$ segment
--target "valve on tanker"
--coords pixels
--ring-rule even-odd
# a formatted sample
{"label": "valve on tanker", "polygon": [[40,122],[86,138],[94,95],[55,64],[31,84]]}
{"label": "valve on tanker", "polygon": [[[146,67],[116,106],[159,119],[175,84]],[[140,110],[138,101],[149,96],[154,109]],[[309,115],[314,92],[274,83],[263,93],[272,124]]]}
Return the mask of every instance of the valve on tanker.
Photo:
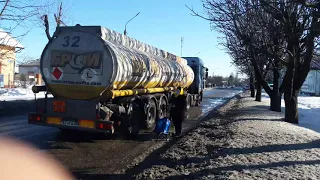
{"label": "valve on tanker", "polygon": [[177,88],[174,92],[174,94],[176,97],[180,95],[184,95],[184,93],[185,93],[183,88],[181,87]]}

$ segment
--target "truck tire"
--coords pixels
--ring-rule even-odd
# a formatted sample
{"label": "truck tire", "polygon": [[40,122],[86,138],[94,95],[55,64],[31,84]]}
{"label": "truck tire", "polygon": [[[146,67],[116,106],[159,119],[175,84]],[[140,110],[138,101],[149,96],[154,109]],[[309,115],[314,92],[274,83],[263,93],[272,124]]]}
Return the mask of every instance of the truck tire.
{"label": "truck tire", "polygon": [[196,101],[195,99],[195,106],[199,106],[201,102],[200,97],[197,97]]}
{"label": "truck tire", "polygon": [[122,124],[122,128],[124,132],[125,137],[130,139],[135,138],[138,136],[140,129],[140,119],[143,118],[143,112],[139,105],[135,103],[133,103],[129,105],[129,108],[126,119]]}
{"label": "truck tire", "polygon": [[148,102],[148,106],[146,110],[145,127],[148,131],[149,130],[154,128],[156,123],[157,113],[157,108],[156,104],[154,100],[150,99]]}
{"label": "truck tire", "polygon": [[191,96],[189,95],[185,98],[187,98],[186,101],[186,111],[189,111],[190,107],[192,106],[191,101]]}
{"label": "truck tire", "polygon": [[158,110],[158,115],[157,119],[160,119],[166,117],[167,115],[168,104],[166,99],[164,96],[160,98]]}

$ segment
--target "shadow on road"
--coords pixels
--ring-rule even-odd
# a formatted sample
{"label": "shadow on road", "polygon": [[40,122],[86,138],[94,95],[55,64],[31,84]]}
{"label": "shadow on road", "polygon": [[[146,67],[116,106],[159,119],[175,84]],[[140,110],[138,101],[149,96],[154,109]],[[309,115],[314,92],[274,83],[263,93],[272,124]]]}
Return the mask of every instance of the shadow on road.
{"label": "shadow on road", "polygon": [[119,134],[112,134],[114,135],[92,133],[82,132],[59,132],[55,140],[55,142],[63,142],[82,143],[95,143],[95,141],[102,140],[122,140],[137,141],[141,141],[141,142],[145,141],[149,141],[153,140],[153,134],[144,133],[140,133],[135,139],[131,138],[126,138],[123,136]]}
{"label": "shadow on road", "polygon": [[131,179],[130,176],[129,176],[125,174],[86,174],[86,172],[76,172],[78,173],[74,173],[72,174],[78,178],[76,179],[83,180],[126,180]]}
{"label": "shadow on road", "polygon": [[190,179],[211,175],[212,177],[213,173],[215,176],[219,175],[223,175],[228,171],[237,171],[250,170],[254,170],[270,168],[275,168],[292,166],[303,165],[315,165],[320,164],[320,160],[311,160],[309,161],[289,161],[275,162],[266,164],[252,165],[235,165],[220,167],[215,168],[205,169],[186,175],[182,175],[172,176],[166,179]]}

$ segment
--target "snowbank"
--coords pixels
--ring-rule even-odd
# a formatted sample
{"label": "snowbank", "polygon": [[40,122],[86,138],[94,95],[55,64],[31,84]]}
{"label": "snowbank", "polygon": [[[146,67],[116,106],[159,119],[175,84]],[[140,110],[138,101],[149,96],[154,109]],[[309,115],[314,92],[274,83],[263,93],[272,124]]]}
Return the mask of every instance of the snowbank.
{"label": "snowbank", "polygon": [[[302,96],[298,98],[299,118],[299,125],[313,130],[317,132],[320,132],[320,97],[318,97]],[[284,107],[284,102],[282,102],[282,106]]]}
{"label": "snowbank", "polygon": [[1,95],[7,92],[7,89],[1,88],[0,89],[0,95]]}
{"label": "snowbank", "polygon": [[[299,126],[305,127],[313,130],[320,133],[320,97],[310,96],[304,95],[300,95],[298,98],[299,121]],[[269,97],[266,93],[262,93],[262,98],[267,99],[269,99]],[[281,107],[283,108],[283,112],[284,112],[285,104],[284,99],[282,99]]]}
{"label": "snowbank", "polygon": [[[6,101],[23,100],[30,100],[34,99],[34,94],[31,89],[33,87],[31,86],[30,86],[26,88],[16,88],[0,89],[0,101]],[[37,98],[43,98],[45,94],[46,93],[42,92],[37,94]]]}

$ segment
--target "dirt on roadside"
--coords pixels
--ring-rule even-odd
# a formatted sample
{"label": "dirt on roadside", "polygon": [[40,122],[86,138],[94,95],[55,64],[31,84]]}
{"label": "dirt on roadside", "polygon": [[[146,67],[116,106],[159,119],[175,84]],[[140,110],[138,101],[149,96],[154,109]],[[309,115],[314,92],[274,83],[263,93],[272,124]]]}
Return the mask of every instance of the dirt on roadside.
{"label": "dirt on roadside", "polygon": [[183,137],[174,142],[168,144],[153,152],[141,163],[126,171],[126,178],[141,179],[320,179],[320,144],[319,142],[320,134],[310,130],[291,124],[282,121],[283,113],[272,112],[268,110],[269,101],[260,102],[256,102],[246,94],[242,94],[228,103],[224,106],[209,115],[209,119],[200,123],[197,127],[190,131]]}

